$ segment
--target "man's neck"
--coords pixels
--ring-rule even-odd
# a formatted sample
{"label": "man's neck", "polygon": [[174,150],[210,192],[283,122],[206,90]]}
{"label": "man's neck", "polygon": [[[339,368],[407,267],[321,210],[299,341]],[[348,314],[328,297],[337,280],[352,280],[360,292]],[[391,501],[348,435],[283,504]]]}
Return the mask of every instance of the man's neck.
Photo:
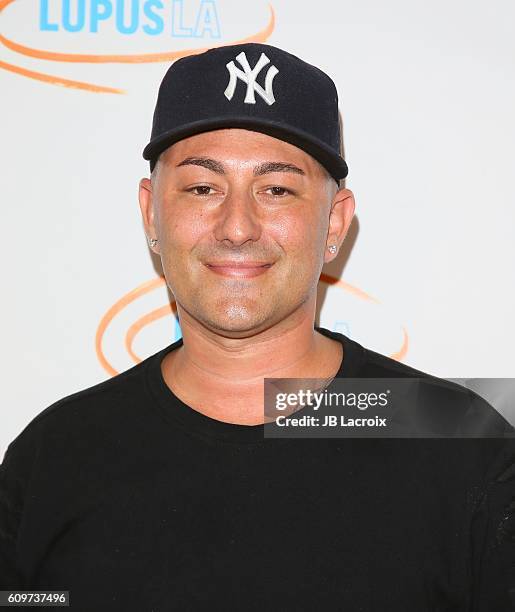
{"label": "man's neck", "polygon": [[215,333],[198,324],[184,312],[181,318],[181,329],[183,336],[183,345],[166,356],[162,364],[163,377],[170,388],[183,402],[202,413],[221,421],[251,425],[263,422],[263,378],[329,378],[335,375],[342,361],[342,344],[314,331],[314,309],[313,312],[298,313],[295,317],[254,335],[243,338],[228,338]]}

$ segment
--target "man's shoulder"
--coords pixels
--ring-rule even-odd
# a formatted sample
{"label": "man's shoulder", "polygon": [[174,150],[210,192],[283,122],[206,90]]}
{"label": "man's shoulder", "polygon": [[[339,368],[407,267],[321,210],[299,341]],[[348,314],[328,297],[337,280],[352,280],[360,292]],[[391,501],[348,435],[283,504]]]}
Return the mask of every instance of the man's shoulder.
{"label": "man's shoulder", "polygon": [[464,437],[506,437],[513,438],[515,434],[515,429],[488,401],[472,389],[449,379],[443,378],[422,370],[417,369],[378,352],[363,347],[364,355],[363,364],[359,375],[368,378],[391,378],[406,379],[400,383],[417,390],[417,401],[420,407],[427,406],[427,410],[436,415],[441,419],[451,419]]}
{"label": "man's shoulder", "polygon": [[94,410],[101,406],[108,405],[117,400],[124,400],[136,393],[141,393],[141,388],[144,382],[145,369],[151,356],[126,370],[98,383],[63,397],[53,403],[36,415],[31,423],[35,423],[46,420],[62,412],[73,409],[83,409]]}
{"label": "man's shoulder", "polygon": [[27,423],[16,437],[8,445],[7,454],[14,454],[28,452],[35,453],[43,436],[50,432],[60,432],[62,436],[76,428],[86,428],[89,424],[105,422],[111,419],[118,420],[131,412],[131,407],[141,403],[141,399],[146,392],[145,372],[149,362],[157,357],[163,351],[159,351],[128,369],[105,380],[65,396],[52,403],[38,413]]}

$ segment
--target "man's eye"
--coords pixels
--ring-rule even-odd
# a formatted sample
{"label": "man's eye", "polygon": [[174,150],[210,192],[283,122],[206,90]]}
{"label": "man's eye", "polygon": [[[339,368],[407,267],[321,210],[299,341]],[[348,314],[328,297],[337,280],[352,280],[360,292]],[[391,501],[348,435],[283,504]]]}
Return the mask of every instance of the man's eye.
{"label": "man's eye", "polygon": [[272,186],[265,190],[271,192],[271,195],[278,196],[280,197],[292,193],[291,191],[283,187],[277,186]]}
{"label": "man's eye", "polygon": [[212,187],[205,185],[200,185],[191,188],[187,190],[195,195],[211,195],[210,191],[212,191]]}

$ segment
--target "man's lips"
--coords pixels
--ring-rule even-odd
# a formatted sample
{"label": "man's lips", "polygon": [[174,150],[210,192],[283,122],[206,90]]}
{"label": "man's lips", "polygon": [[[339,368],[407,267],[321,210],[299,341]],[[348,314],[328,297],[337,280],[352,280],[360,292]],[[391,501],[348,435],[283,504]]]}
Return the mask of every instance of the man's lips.
{"label": "man's lips", "polygon": [[224,261],[220,262],[209,262],[205,264],[208,269],[219,275],[240,278],[249,278],[261,275],[267,271],[273,264],[268,262],[245,262]]}

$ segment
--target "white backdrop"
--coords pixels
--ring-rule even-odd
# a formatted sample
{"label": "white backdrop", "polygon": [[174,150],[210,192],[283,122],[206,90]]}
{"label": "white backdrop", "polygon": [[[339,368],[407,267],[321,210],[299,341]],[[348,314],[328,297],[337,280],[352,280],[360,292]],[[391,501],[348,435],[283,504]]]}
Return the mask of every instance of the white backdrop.
{"label": "white backdrop", "polygon": [[[146,245],[137,200],[138,180],[149,173],[141,152],[149,137],[157,87],[171,61],[171,53],[187,49],[195,50],[257,36],[324,69],[333,77],[339,90],[349,174],[347,185],[357,197],[356,217],[341,256],[323,272],[342,281],[339,285],[322,282],[320,324],[347,334],[372,349],[396,357],[412,366],[445,377],[513,377],[515,228],[513,169],[515,165],[514,3],[509,0],[432,0],[359,0],[281,0],[244,2],[223,0],[134,0],[138,19],[121,21],[113,0],[0,0],[2,135],[3,286],[2,315],[2,403],[0,419],[0,453],[35,415],[57,399],[106,379],[177,339],[178,330],[166,308],[168,295]],[[100,339],[99,324],[106,323],[105,334]],[[124,344],[128,331],[133,353]]]}

